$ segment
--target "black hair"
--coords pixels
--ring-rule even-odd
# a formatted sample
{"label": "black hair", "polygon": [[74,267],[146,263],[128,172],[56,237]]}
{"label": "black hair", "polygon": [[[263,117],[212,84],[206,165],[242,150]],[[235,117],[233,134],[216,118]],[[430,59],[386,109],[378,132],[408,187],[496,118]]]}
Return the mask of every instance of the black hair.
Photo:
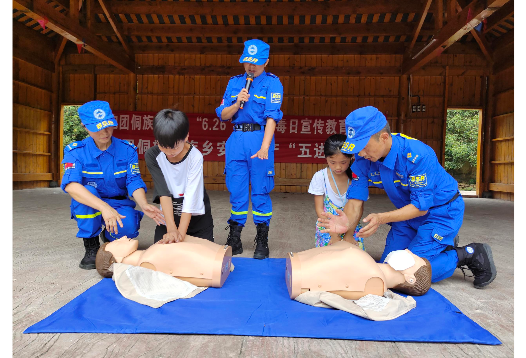
{"label": "black hair", "polygon": [[391,131],[389,123],[387,123],[380,131],[373,135],[373,136],[378,142],[382,133],[388,133],[389,137],[391,137]]}
{"label": "black hair", "polygon": [[[338,153],[341,153],[345,156],[351,159],[350,164],[352,164],[354,160],[354,155],[352,154],[342,153],[341,149],[343,145],[347,138],[344,134],[334,134],[326,139],[324,146],[324,154],[326,158],[334,155]],[[350,165],[349,166],[346,171],[347,176],[352,180],[352,171]]]}
{"label": "black hair", "polygon": [[174,148],[177,143],[185,139],[189,132],[189,122],[187,116],[182,111],[171,109],[163,109],[156,114],[153,124],[153,128],[154,136],[160,146],[168,148]]}

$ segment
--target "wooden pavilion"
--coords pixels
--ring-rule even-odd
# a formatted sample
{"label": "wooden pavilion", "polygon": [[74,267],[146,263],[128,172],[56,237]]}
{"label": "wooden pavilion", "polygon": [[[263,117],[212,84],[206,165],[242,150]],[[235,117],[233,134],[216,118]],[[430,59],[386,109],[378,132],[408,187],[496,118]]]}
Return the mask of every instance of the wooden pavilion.
{"label": "wooden pavilion", "polygon": [[[177,103],[184,112],[214,113],[230,77],[242,72],[238,59],[246,39],[259,38],[271,44],[271,58],[268,70],[279,76],[284,86],[283,112],[290,115],[333,116],[344,117],[359,106],[374,105],[385,113],[393,130],[420,139],[432,147],[443,163],[447,109],[480,109],[477,184],[477,195],[507,200],[514,199],[514,136],[513,131],[514,57],[514,0],[472,0],[253,1],[91,0],[13,0],[13,185],[15,189],[48,187],[60,181],[62,148],[62,108],[66,105],[79,105],[95,99],[108,101],[113,110],[157,111]],[[276,191],[305,192],[318,164],[276,163]],[[225,190],[223,172],[224,162],[206,161],[204,172],[208,190]],[[151,179],[142,160],[140,164],[145,181],[151,185]],[[426,104],[426,111],[412,112],[412,106]]]}

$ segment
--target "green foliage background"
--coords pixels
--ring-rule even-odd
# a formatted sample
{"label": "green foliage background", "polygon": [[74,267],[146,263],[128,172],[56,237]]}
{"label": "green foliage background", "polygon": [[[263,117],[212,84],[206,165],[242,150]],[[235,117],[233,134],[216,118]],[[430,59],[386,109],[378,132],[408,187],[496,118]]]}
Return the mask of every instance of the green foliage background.
{"label": "green foliage background", "polygon": [[63,145],[65,146],[73,142],[78,141],[85,139],[88,135],[87,131],[82,127],[80,119],[77,111],[80,106],[64,106],[64,112]]}
{"label": "green foliage background", "polygon": [[478,132],[479,110],[448,110],[446,127],[445,164],[445,169],[453,175],[457,171],[461,169],[466,162],[473,168],[477,166],[477,152]]}

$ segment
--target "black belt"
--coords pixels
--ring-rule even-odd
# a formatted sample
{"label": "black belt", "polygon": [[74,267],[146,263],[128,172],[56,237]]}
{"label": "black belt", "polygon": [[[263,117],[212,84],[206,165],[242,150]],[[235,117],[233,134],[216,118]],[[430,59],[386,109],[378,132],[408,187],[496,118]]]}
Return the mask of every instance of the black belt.
{"label": "black belt", "polygon": [[245,132],[252,131],[258,131],[262,129],[265,129],[265,126],[262,126],[258,124],[245,123],[243,124],[235,124],[233,130],[236,131],[241,131]]}
{"label": "black belt", "polygon": [[443,204],[432,207],[429,209],[432,209],[444,206],[452,202],[457,199],[460,194],[460,193],[458,190],[457,193],[447,202]]}
{"label": "black belt", "polygon": [[102,198],[105,199],[121,200],[129,199],[128,198],[127,196],[114,196],[116,197]]}

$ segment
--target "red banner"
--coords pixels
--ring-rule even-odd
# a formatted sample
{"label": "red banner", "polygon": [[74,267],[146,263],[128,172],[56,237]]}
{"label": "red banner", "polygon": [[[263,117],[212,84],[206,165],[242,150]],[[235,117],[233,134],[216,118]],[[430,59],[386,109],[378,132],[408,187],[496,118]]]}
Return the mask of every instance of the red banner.
{"label": "red banner", "polygon": [[[324,142],[330,135],[338,133],[345,133],[344,118],[338,117],[300,116],[286,116],[278,122],[275,132],[275,162],[292,163],[326,163],[323,151]],[[214,114],[200,114],[186,113],[190,123],[189,141],[202,152],[205,161],[225,161],[225,143],[232,131],[233,125],[229,122],[221,122]],[[145,151],[156,144],[153,134],[153,120],[156,114],[155,112],[123,111],[113,111],[114,115],[118,123],[118,127],[114,131],[114,136],[118,138],[128,140],[138,147],[139,158],[143,160]]]}

